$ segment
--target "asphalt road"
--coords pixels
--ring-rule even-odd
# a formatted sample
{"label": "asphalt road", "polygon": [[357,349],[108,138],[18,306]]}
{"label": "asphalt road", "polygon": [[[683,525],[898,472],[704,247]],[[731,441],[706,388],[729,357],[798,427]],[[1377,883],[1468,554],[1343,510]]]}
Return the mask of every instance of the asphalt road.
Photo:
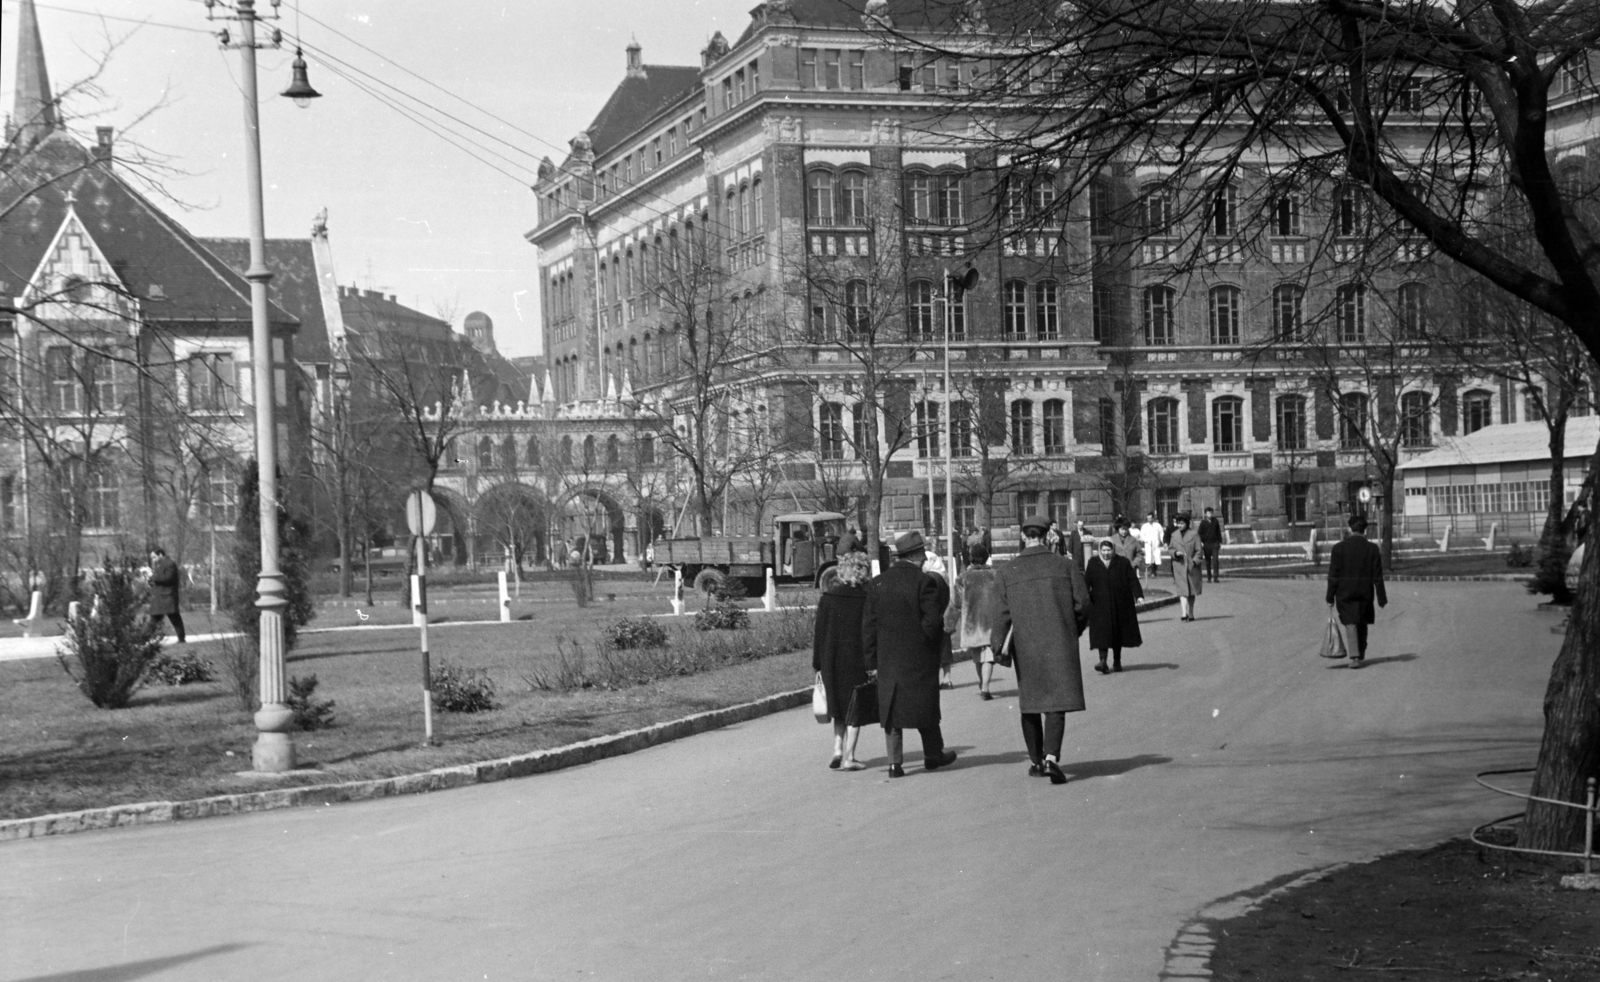
{"label": "asphalt road", "polygon": [[1179,623],[1175,607],[1146,614],[1146,646],[1124,656],[1129,672],[1087,678],[1089,711],[1068,717],[1064,788],[1028,778],[1008,673],[994,702],[979,702],[969,666],[958,668],[959,689],[944,694],[946,739],[962,756],[951,770],[887,781],[880,730],[862,735],[869,771],[827,771],[830,737],[805,708],[570,771],[434,795],[0,844],[0,978],[38,980],[495,979],[1012,980],[1156,980],[1179,928],[1208,902],[1298,871],[1435,842],[1516,807],[1474,786],[1475,771],[1533,762],[1544,684],[1560,638],[1519,585],[1396,583],[1361,672],[1315,656],[1325,611],[1319,583],[1242,581],[1207,587],[1194,624]]}

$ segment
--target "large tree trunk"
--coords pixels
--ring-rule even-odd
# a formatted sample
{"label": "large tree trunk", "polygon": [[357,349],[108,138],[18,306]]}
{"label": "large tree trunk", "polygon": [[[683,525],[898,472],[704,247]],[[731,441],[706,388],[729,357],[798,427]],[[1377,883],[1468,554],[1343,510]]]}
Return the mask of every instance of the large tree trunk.
{"label": "large tree trunk", "polygon": [[1549,431],[1549,446],[1551,457],[1547,511],[1537,550],[1538,590],[1549,593],[1554,602],[1564,604],[1572,602],[1572,592],[1566,587],[1565,570],[1570,557],[1564,525],[1565,505],[1564,487],[1565,477],[1564,453],[1566,414],[1563,410],[1559,419],[1552,421]]}
{"label": "large tree trunk", "polygon": [[[1382,564],[1385,570],[1393,571],[1393,563],[1394,515],[1397,503],[1394,495],[1395,473],[1393,466],[1379,470],[1379,487],[1384,505],[1380,523]],[[1399,506],[1403,508],[1402,501]]]}
{"label": "large tree trunk", "polygon": [[[1596,525],[1591,510],[1584,522],[1585,553],[1562,648],[1553,666],[1544,701],[1545,728],[1532,788],[1533,796],[1581,804],[1585,801],[1585,780],[1600,776],[1600,557],[1595,538]],[[1584,824],[1581,809],[1529,802],[1518,843],[1527,848],[1570,850],[1581,844]],[[1596,448],[1590,468],[1600,467],[1600,447]]]}

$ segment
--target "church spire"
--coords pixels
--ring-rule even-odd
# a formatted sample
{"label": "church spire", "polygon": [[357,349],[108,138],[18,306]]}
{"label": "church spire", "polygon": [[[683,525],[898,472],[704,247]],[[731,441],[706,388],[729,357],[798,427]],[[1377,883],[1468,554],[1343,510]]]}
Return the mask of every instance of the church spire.
{"label": "church spire", "polygon": [[19,6],[17,63],[12,124],[22,146],[28,146],[38,142],[58,127],[59,121],[56,102],[51,91],[35,7],[34,0],[20,0]]}

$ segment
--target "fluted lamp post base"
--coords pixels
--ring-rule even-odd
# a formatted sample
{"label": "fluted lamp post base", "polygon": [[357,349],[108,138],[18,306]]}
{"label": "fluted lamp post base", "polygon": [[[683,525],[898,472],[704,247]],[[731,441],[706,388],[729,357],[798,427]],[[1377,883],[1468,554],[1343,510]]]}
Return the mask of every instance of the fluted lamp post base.
{"label": "fluted lamp post base", "polygon": [[252,750],[253,770],[262,773],[281,773],[293,770],[295,765],[295,751],[290,735],[293,725],[294,713],[288,705],[284,650],[283,611],[287,605],[280,576],[263,573],[258,583],[260,618],[260,672],[259,685],[260,707],[253,716],[259,734]]}

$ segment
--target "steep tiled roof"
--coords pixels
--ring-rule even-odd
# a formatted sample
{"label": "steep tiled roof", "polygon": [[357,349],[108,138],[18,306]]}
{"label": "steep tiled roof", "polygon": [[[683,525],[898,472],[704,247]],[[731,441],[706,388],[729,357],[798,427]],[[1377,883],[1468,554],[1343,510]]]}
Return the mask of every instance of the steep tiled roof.
{"label": "steep tiled roof", "polygon": [[[152,322],[251,322],[249,287],[243,277],[105,165],[89,162],[88,152],[58,132],[47,138],[27,163],[0,182],[0,200],[24,199],[0,219],[0,275],[15,296],[35,272],[68,214],[69,202],[127,290],[139,298],[145,317]],[[273,324],[293,325],[294,319],[275,305],[268,310]],[[58,174],[60,179],[44,184],[40,176]],[[151,286],[159,287],[160,297],[151,297]]]}
{"label": "steep tiled roof", "polygon": [[[308,364],[329,362],[331,358],[326,322],[322,308],[311,241],[303,239],[270,239],[266,241],[267,264],[274,274],[269,283],[269,300],[300,321],[301,326],[294,343],[296,360]],[[241,275],[249,267],[249,242],[242,238],[204,238],[199,241]]]}
{"label": "steep tiled roof", "polygon": [[398,303],[394,296],[371,290],[361,290],[354,287],[342,287],[340,291],[340,307],[347,332],[354,334],[385,334],[399,341],[436,342],[450,344],[462,339],[455,335],[449,323]]}
{"label": "steep tiled roof", "polygon": [[[1442,438],[1437,449],[1399,464],[1398,471],[1412,471],[1441,467],[1523,462],[1549,461],[1548,427],[1542,422],[1489,425],[1467,436]],[[1566,459],[1577,460],[1592,454],[1600,435],[1600,416],[1569,417],[1565,437]]]}
{"label": "steep tiled roof", "polygon": [[645,65],[643,77],[631,76],[624,78],[589,126],[588,131],[594,153],[599,157],[616,147],[646,123],[649,119],[699,86],[700,69],[695,66],[675,66]]}

